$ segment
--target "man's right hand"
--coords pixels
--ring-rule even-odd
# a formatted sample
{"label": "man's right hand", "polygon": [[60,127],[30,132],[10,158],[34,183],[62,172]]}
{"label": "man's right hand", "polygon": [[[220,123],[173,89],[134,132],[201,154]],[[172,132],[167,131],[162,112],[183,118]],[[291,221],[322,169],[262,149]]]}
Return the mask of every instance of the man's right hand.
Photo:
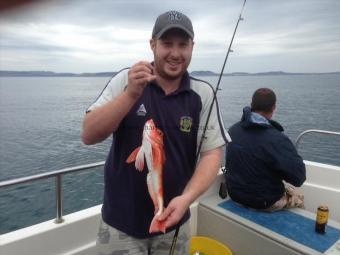
{"label": "man's right hand", "polygon": [[110,100],[105,104],[94,109],[85,116],[83,124],[82,140],[86,144],[94,144],[104,140],[111,134],[117,130],[122,120],[128,113],[136,102],[138,98],[142,95],[144,89],[148,83],[156,79],[156,75],[154,75],[154,67],[149,62],[141,61],[131,67],[131,68],[128,72],[128,84],[126,90],[112,100]]}
{"label": "man's right hand", "polygon": [[156,79],[156,75],[154,75],[154,68],[149,62],[143,61],[141,61],[132,66],[128,73],[128,85],[126,91],[129,96],[135,99],[139,98],[142,94],[144,89],[148,83]]}

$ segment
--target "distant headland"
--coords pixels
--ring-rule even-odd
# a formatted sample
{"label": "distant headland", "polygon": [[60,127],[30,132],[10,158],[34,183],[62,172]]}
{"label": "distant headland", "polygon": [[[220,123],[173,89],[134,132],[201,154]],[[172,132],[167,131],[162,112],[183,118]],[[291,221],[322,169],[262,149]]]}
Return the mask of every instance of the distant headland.
{"label": "distant headland", "polygon": [[[47,71],[0,71],[0,77],[110,77],[116,74],[118,72],[107,72],[85,73],[62,73]],[[313,73],[294,73],[279,71],[271,71],[267,72],[260,72],[256,73],[240,72],[226,73],[222,76],[267,76],[288,75],[313,75],[336,74],[340,74],[340,72],[335,72]],[[219,74],[211,71],[193,71],[189,73],[192,76],[219,76]]]}

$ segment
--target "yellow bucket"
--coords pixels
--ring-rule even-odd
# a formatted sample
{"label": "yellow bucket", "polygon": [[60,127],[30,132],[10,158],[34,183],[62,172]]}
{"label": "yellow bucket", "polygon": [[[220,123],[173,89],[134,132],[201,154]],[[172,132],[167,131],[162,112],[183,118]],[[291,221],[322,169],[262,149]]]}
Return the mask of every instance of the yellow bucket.
{"label": "yellow bucket", "polygon": [[221,243],[213,239],[201,236],[193,236],[190,243],[190,250],[189,254],[192,255],[232,255],[232,253],[228,247]]}

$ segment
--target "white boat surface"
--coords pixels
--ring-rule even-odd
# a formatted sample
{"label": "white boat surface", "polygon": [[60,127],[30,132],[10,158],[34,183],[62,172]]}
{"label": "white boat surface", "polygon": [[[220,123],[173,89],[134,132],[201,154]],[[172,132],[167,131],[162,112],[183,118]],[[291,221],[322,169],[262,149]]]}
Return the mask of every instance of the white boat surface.
{"label": "white boat surface", "polygon": [[[320,252],[272,231],[260,225],[223,209],[217,204],[224,201],[218,195],[220,184],[224,177],[221,171],[214,183],[207,192],[200,197],[191,207],[191,225],[192,235],[201,235],[213,238],[227,245],[235,255],[264,254],[304,254],[309,255],[324,254],[333,255],[340,254],[340,237],[325,252]],[[101,204],[87,209],[63,216],[63,220],[60,224],[52,220],[0,235],[0,254],[12,255],[23,254],[46,255],[52,254],[83,255],[96,254],[95,243],[100,218]],[[305,161],[307,174],[307,180],[301,188],[305,198],[305,209],[294,209],[288,210],[315,221],[316,215],[316,210],[319,205],[328,205],[330,212],[328,226],[340,230],[340,166],[336,166],[309,161]]]}

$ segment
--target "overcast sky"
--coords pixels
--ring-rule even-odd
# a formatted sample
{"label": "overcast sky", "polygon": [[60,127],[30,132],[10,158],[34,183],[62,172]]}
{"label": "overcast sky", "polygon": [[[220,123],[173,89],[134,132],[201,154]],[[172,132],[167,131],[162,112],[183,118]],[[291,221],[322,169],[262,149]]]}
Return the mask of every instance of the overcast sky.
{"label": "overcast sky", "polygon": [[[209,0],[205,1],[193,0],[172,0],[168,1],[154,0],[135,1],[127,0],[116,1],[112,0],[56,0],[39,2],[30,6],[0,13],[0,70],[21,70],[25,71],[38,70],[61,72],[92,72],[115,71],[141,60],[152,60],[149,42],[154,21],[159,14],[169,10],[178,10],[188,15],[193,23],[195,34],[195,45],[190,70],[208,70],[219,72],[241,8],[243,0]],[[303,72],[325,72],[340,71],[340,0],[287,0],[283,1],[265,0],[248,0],[243,13],[244,21],[240,23],[232,48],[234,52],[230,55],[225,72],[253,72],[270,71]]]}

